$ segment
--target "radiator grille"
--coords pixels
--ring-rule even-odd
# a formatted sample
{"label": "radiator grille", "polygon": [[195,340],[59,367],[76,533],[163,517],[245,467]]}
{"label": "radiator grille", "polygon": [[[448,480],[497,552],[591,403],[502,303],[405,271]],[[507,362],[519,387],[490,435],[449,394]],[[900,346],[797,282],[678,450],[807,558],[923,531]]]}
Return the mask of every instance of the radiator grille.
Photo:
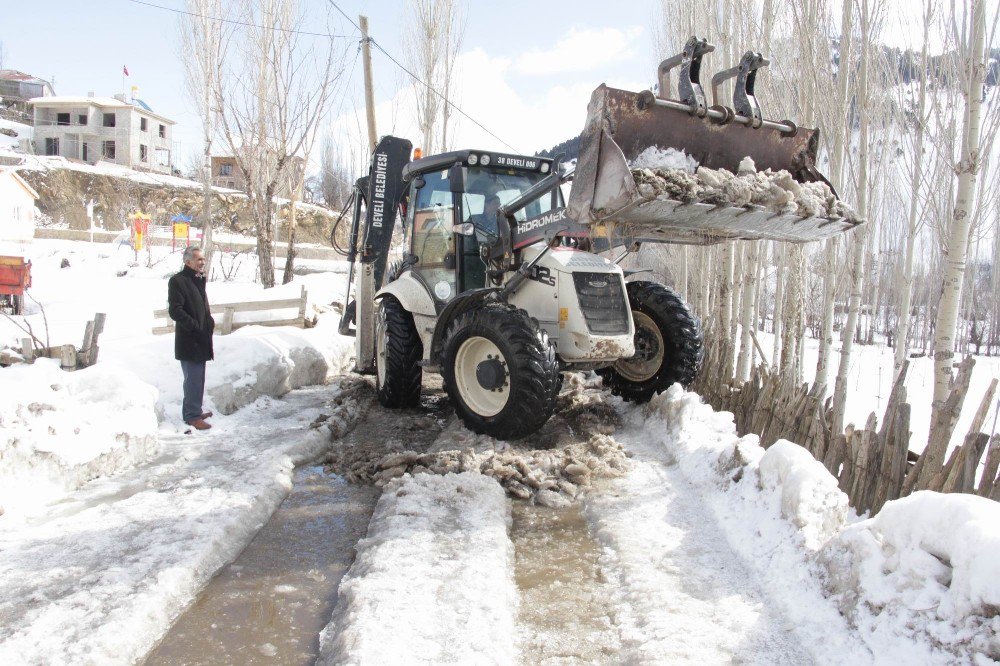
{"label": "radiator grille", "polygon": [[580,306],[589,330],[592,334],[607,335],[619,335],[628,333],[628,305],[621,278],[615,274],[580,272],[573,273],[574,283]]}

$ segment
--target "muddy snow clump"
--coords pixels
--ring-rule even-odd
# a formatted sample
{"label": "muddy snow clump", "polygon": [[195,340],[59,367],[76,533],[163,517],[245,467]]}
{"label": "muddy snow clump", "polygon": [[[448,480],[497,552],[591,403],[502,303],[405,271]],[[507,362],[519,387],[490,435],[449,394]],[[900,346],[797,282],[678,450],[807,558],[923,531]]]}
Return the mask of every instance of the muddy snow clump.
{"label": "muddy snow clump", "polygon": [[[828,185],[822,182],[798,183],[788,171],[757,170],[752,159],[746,156],[740,163],[736,174],[724,169],[715,169],[699,166],[693,172],[684,165],[656,165],[638,158],[632,165],[632,173],[639,193],[644,199],[666,198],[688,203],[696,202],[743,208],[761,208],[779,214],[790,214],[806,217],[844,218],[853,221],[860,221],[852,209],[837,198]],[[640,154],[641,158],[654,149],[650,148]]]}

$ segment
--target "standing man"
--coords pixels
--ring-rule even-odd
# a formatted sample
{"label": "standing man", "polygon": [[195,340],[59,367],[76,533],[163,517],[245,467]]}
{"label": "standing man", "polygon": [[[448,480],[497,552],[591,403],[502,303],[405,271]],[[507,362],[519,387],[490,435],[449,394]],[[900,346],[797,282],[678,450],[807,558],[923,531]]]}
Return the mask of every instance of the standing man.
{"label": "standing man", "polygon": [[184,268],[169,279],[168,286],[169,317],[175,321],[175,358],[180,361],[184,377],[182,414],[184,422],[199,430],[206,430],[212,427],[204,420],[212,416],[212,412],[202,412],[202,404],[204,391],[206,362],[214,358],[213,342],[214,320],[211,315],[210,308],[206,293],[206,278],[203,272],[205,260],[199,247],[187,246],[183,254]]}

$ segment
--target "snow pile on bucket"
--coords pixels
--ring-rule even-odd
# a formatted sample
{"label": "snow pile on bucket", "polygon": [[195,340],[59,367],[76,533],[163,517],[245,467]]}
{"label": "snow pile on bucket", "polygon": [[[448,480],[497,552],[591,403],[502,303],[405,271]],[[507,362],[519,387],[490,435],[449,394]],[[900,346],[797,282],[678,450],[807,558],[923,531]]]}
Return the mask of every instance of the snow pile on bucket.
{"label": "snow pile on bucket", "polygon": [[156,389],[126,370],[98,365],[75,372],[61,371],[58,361],[43,358],[30,365],[17,365],[0,371],[0,471],[0,513],[11,515],[36,507],[99,476],[112,475],[148,459],[158,452],[157,420],[154,408],[158,397]]}
{"label": "snow pile on bucket", "polygon": [[517,593],[513,578],[513,551],[506,532],[510,519],[508,502],[498,483],[479,474],[467,473],[443,476],[427,475],[398,479],[387,485],[374,512],[366,538],[358,542],[355,562],[339,586],[339,600],[330,623],[321,634],[320,664],[413,663],[514,663],[514,633]]}
{"label": "snow pile on bucket", "polygon": [[[620,477],[627,469],[627,455],[623,447],[610,436],[620,424],[620,418],[600,387],[600,379],[573,375],[567,375],[565,391],[560,395],[555,414],[540,432],[517,442],[506,442],[468,431],[456,417],[425,450],[392,438],[385,441],[335,449],[329,456],[332,469],[352,482],[373,483],[380,486],[405,475],[444,474],[474,472],[496,479],[511,497],[532,501],[548,506],[566,506],[597,479]],[[437,428],[431,417],[421,417],[412,426],[425,431]]]}
{"label": "snow pile on bucket", "polygon": [[[868,649],[887,663],[969,663],[983,656],[1000,660],[1000,513],[1000,504],[979,497],[922,492],[889,503],[872,519],[861,521],[850,509],[833,476],[801,446],[781,440],[764,451],[755,435],[737,437],[731,414],[717,412],[676,385],[634,415],[649,442],[671,460],[698,489],[726,531],[731,546],[750,565],[757,569],[791,620],[815,625],[818,612],[831,627],[846,622],[862,636]],[[837,631],[811,637],[825,644]],[[786,574],[797,569],[803,572],[801,579]],[[824,580],[824,588],[807,580]],[[837,606],[827,610],[831,596]]]}
{"label": "snow pile on bucket", "polygon": [[683,163],[679,166],[668,160],[665,165],[645,166],[642,154],[632,165],[632,171],[640,196],[649,200],[662,197],[688,203],[696,202],[729,207],[758,207],[780,214],[793,214],[805,217],[820,217],[856,219],[854,212],[834,195],[829,186],[822,182],[799,183],[786,170],[757,172],[752,160],[746,157],[741,163],[737,175],[724,169],[712,169],[701,166],[695,172],[689,168],[689,163]]}
{"label": "snow pile on bucket", "polygon": [[697,160],[683,151],[672,148],[661,148],[654,145],[648,147],[629,164],[632,169],[648,169],[681,170],[692,174],[696,172],[699,165]]}

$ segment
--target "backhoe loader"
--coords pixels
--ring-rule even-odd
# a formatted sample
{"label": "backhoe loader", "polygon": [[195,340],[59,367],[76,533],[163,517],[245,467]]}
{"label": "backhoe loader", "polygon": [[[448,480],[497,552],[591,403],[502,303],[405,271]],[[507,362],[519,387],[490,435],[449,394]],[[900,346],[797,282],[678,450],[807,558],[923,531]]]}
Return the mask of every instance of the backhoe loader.
{"label": "backhoe loader", "polygon": [[[592,95],[575,173],[564,173],[560,160],[471,149],[411,159],[413,144],[402,138],[384,136],[374,150],[369,173],[356,182],[348,255],[351,267],[348,300],[339,331],[356,337],[356,372],[374,374],[380,404],[397,409],[419,405],[423,372],[438,373],[459,417],[471,431],[510,441],[536,432],[553,414],[564,371],[596,370],[615,395],[641,403],[676,382],[686,385],[694,379],[702,359],[701,324],[674,289],[625,273],[617,263],[645,242],[714,243],[736,239],[771,239],[800,242],[822,239],[852,228],[859,221],[644,196],[629,164],[649,146],[685,151],[705,167],[735,171],[748,156],[760,169],[785,170],[799,183],[826,182],[815,166],[819,131],[764,119],[753,93],[755,77],[767,60],[753,52],[712,79],[713,93],[726,79],[735,79],[732,106],[708,105],[699,77],[703,56],[713,50],[710,44],[693,36],[682,53],[660,64],[658,92],[635,93],[600,85]],[[401,219],[406,250],[401,260],[387,266],[396,219]],[[679,68],[678,96],[671,98],[670,73]],[[567,204],[559,187],[571,177],[572,186]]]}

